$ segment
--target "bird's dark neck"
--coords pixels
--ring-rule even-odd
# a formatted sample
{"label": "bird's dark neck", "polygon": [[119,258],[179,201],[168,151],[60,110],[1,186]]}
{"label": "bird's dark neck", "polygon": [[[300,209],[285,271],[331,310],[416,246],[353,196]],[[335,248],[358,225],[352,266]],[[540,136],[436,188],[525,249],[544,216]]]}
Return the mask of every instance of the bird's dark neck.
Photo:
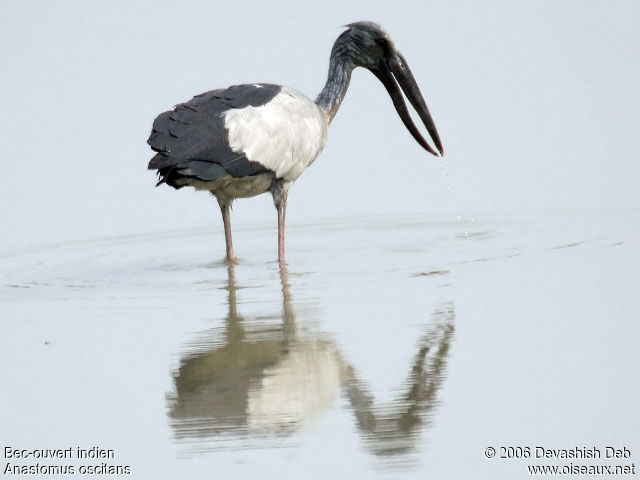
{"label": "bird's dark neck", "polygon": [[317,97],[315,102],[320,108],[326,112],[329,118],[330,123],[340,106],[348,88],[352,72],[355,67],[347,50],[340,44],[337,41],[332,50],[327,81],[323,89]]}

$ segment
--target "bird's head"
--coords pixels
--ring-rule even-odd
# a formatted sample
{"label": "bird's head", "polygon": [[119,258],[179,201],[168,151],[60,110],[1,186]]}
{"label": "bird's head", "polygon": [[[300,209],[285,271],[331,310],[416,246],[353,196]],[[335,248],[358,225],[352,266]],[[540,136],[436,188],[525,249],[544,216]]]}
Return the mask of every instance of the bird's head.
{"label": "bird's head", "polygon": [[424,149],[433,154],[438,155],[420,133],[412,120],[403,97],[402,91],[420,117],[440,155],[443,155],[443,147],[434,123],[415,79],[405,59],[395,46],[389,34],[380,26],[374,22],[360,21],[347,25],[348,29],[341,34],[335,44],[333,49],[339,49],[342,56],[347,57],[354,67],[364,67],[371,71],[385,86],[401,119],[414,138]]}

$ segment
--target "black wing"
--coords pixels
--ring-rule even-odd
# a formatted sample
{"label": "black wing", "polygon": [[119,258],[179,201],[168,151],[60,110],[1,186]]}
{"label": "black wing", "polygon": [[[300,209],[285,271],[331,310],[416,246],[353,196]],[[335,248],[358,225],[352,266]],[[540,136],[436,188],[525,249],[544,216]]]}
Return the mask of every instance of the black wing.
{"label": "black wing", "polygon": [[172,111],[164,112],[155,119],[150,137],[147,142],[156,153],[149,163],[148,168],[157,170],[160,177],[158,185],[165,182],[176,188],[182,187],[174,181],[181,177],[191,177],[206,181],[212,181],[221,176],[228,174],[236,178],[260,174],[270,171],[257,162],[248,160],[243,152],[234,152],[230,148],[222,114],[230,109],[264,105],[270,101],[281,89],[279,85],[265,84],[246,84],[207,92],[196,96],[188,102],[176,106]]}

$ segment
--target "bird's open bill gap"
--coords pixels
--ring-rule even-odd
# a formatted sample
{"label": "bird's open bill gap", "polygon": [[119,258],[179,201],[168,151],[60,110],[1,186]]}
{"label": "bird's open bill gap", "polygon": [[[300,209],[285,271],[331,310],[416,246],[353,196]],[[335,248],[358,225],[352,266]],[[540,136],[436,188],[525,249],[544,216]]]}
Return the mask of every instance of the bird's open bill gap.
{"label": "bird's open bill gap", "polygon": [[420,117],[440,154],[444,155],[443,147],[433,120],[415,79],[405,59],[400,53],[396,52],[397,58],[393,58],[386,62],[381,63],[381,67],[371,70],[383,84],[387,90],[399,115],[406,127],[418,143],[431,154],[439,156],[424,138],[412,120],[403,97],[403,92]]}

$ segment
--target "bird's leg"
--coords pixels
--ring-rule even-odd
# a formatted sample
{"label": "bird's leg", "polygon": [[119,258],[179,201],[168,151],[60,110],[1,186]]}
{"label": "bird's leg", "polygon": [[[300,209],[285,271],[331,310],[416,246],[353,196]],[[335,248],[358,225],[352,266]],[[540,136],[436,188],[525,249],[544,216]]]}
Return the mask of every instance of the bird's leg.
{"label": "bird's leg", "polygon": [[278,219],[278,261],[282,266],[285,262],[285,227],[286,205],[288,197],[288,190],[291,183],[279,180],[272,183],[271,191],[277,211]]}
{"label": "bird's leg", "polygon": [[231,229],[230,218],[230,209],[231,201],[218,197],[218,202],[221,210],[225,234],[226,248],[226,261],[229,263],[235,263],[236,259],[232,243]]}
{"label": "bird's leg", "polygon": [[278,260],[280,264],[285,264],[285,226],[286,204],[286,200],[276,207],[278,214]]}

